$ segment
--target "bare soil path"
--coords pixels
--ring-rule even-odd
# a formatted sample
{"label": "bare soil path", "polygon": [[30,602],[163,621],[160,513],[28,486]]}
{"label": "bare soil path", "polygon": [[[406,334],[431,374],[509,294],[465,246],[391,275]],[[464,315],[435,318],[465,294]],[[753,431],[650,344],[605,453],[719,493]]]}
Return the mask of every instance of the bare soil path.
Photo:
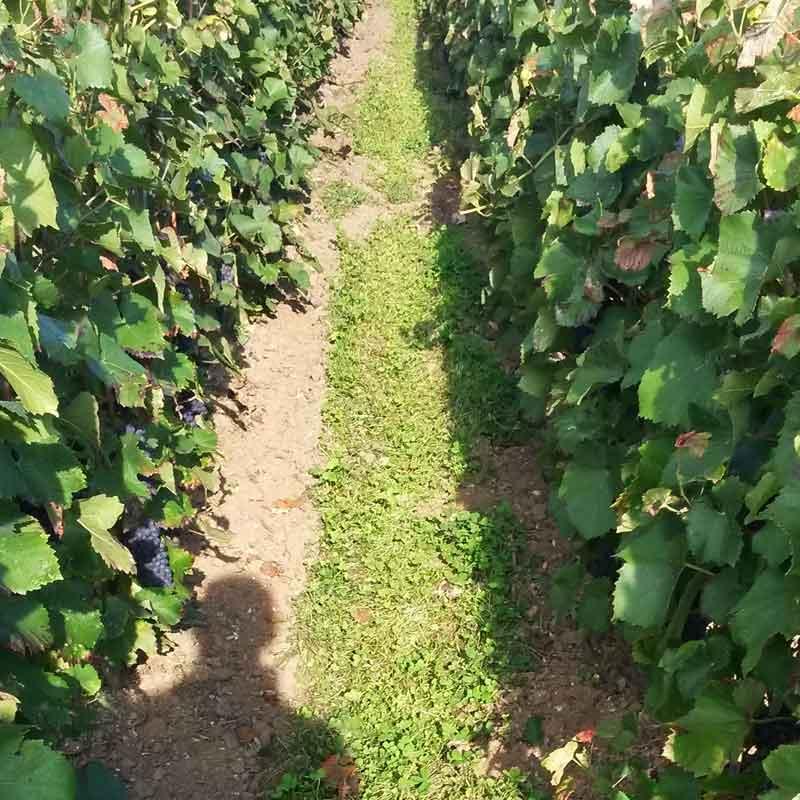
{"label": "bare soil path", "polygon": [[[220,400],[214,416],[222,459],[223,492],[211,502],[213,517],[230,533],[230,541],[216,548],[192,541],[183,543],[195,551],[196,617],[187,629],[172,633],[170,651],[149,658],[110,693],[101,726],[79,749],[81,760],[99,759],[118,772],[129,787],[130,799],[181,800],[204,797],[220,800],[261,797],[263,784],[281,770],[285,744],[299,726],[314,727],[294,711],[298,700],[291,640],[293,598],[304,588],[307,559],[318,537],[319,519],[309,496],[312,468],[317,466],[328,335],[326,316],[330,277],[337,267],[336,232],[316,194],[298,235],[321,268],[313,276],[307,303],[280,303],[272,318],[255,321],[245,351],[245,371],[233,387],[235,400]],[[323,110],[351,104],[353,89],[363,80],[372,57],[384,48],[392,20],[385,6],[368,9],[346,47],[332,65],[330,83],[319,92]],[[319,142],[327,153],[310,179],[314,188],[332,177],[332,162],[348,174],[359,167],[333,153],[336,142],[321,136]]]}

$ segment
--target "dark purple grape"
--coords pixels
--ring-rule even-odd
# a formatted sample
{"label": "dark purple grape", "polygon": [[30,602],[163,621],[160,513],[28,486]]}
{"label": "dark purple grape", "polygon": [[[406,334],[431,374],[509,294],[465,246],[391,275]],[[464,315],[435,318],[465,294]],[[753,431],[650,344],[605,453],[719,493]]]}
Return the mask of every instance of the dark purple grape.
{"label": "dark purple grape", "polygon": [[233,266],[228,264],[223,264],[221,267],[219,273],[221,283],[233,283]]}
{"label": "dark purple grape", "polygon": [[193,299],[193,294],[189,286],[184,283],[176,285],[176,288],[181,295],[186,299],[190,301]]}
{"label": "dark purple grape", "polygon": [[194,426],[198,425],[198,420],[206,414],[208,410],[204,402],[197,398],[194,398],[181,406],[179,413],[181,420],[186,424]]}
{"label": "dark purple grape", "polygon": [[679,135],[676,140],[675,145],[675,150],[681,153],[684,151],[685,143],[685,138],[683,135]]}
{"label": "dark purple grape", "polygon": [[173,578],[166,549],[160,535],[160,528],[152,519],[127,533],[124,537],[124,542],[133,555],[136,564],[139,581],[145,586],[162,588],[172,586]]}

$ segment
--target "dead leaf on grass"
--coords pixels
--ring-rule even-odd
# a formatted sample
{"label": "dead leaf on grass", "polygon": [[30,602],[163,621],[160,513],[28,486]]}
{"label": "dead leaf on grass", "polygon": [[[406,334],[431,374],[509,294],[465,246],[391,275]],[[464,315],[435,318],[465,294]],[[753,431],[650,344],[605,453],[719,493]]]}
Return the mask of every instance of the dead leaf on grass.
{"label": "dead leaf on grass", "polygon": [[360,780],[357,768],[353,760],[346,756],[334,754],[325,759],[320,766],[325,778],[326,783],[337,790],[339,800],[356,797],[358,793]]}
{"label": "dead leaf on grass", "polygon": [[363,607],[357,607],[352,609],[351,610],[351,615],[355,621],[360,624],[365,624],[371,621],[373,617],[373,615],[370,609]]}

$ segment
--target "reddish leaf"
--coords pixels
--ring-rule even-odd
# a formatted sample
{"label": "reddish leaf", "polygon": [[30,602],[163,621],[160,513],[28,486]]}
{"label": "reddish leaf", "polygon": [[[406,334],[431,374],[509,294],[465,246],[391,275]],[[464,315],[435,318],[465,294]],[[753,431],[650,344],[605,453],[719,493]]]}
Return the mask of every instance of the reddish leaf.
{"label": "reddish leaf", "polygon": [[118,268],[115,261],[109,257],[101,255],[99,259],[102,266],[105,270],[117,272]]}
{"label": "reddish leaf", "polygon": [[284,498],[276,500],[272,508],[281,509],[293,509],[301,507],[304,501],[304,497],[302,495],[295,498]]}
{"label": "reddish leaf", "polygon": [[358,794],[359,786],[359,776],[358,771],[353,760],[347,757],[334,754],[325,759],[319,767],[325,776],[326,783],[331,787],[337,789],[339,800],[344,800],[349,797],[354,797]]}
{"label": "reddish leaf", "polygon": [[787,114],[787,118],[797,123],[800,123],[800,104],[793,106]]}
{"label": "reddish leaf", "polygon": [[575,736],[576,741],[585,744],[591,743],[595,735],[595,728],[588,728],[578,732]]}
{"label": "reddish leaf", "polygon": [[691,454],[698,458],[703,456],[711,440],[711,434],[706,432],[691,431],[678,435],[675,441],[675,448],[684,448],[689,450]]}
{"label": "reddish leaf", "polygon": [[128,128],[128,119],[124,110],[114,98],[105,93],[99,93],[98,100],[103,108],[103,110],[97,112],[96,116],[114,131],[119,133]]}
{"label": "reddish leaf", "polygon": [[787,358],[793,358],[800,350],[800,315],[792,315],[785,320],[780,326],[772,342],[771,353],[779,353]]}
{"label": "reddish leaf", "polygon": [[615,262],[618,267],[625,271],[637,272],[641,271],[649,265],[656,249],[656,244],[648,240],[640,241],[629,238],[621,238],[618,242],[617,249],[615,255]]}

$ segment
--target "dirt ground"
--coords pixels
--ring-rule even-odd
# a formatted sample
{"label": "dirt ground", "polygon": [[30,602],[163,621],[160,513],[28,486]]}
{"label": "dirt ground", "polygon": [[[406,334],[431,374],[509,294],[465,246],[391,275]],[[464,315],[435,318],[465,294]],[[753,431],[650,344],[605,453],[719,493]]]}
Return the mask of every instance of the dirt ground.
{"label": "dirt ground", "polygon": [[[304,587],[307,557],[312,556],[320,522],[309,496],[311,470],[317,465],[328,334],[326,314],[330,279],[337,266],[336,228],[326,216],[315,190],[338,175],[363,184],[357,160],[338,157],[324,136],[318,141],[325,156],[310,178],[314,199],[297,236],[318,262],[307,303],[280,303],[273,317],[254,322],[245,351],[244,376],[232,384],[235,400],[220,399],[214,417],[222,459],[223,492],[212,500],[211,515],[230,535],[229,541],[212,547],[190,538],[182,543],[197,554],[193,574],[197,610],[191,627],[171,634],[172,650],[152,658],[125,677],[108,698],[108,709],[92,737],[77,746],[80,761],[100,760],[119,773],[128,786],[131,800],[174,800],[201,797],[253,799],[261,796],[260,788],[281,770],[281,738],[301,724],[295,710],[298,700],[291,635],[293,600]],[[352,103],[352,92],[363,80],[371,58],[384,49],[392,28],[389,10],[385,5],[368,9],[342,53],[332,64],[331,81],[320,89],[322,108],[344,107]],[[366,228],[364,220],[345,220],[345,227],[354,231]],[[273,759],[265,758],[264,751],[279,754]]]}

